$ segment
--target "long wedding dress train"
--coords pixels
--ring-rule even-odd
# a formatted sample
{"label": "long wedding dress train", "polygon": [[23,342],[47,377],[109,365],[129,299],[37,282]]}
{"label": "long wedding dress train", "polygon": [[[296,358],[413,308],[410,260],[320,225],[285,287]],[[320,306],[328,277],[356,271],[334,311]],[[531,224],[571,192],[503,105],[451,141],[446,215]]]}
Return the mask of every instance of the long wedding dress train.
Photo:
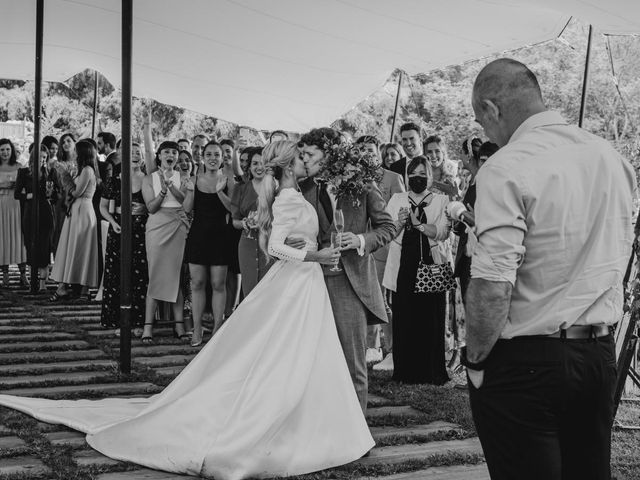
{"label": "long wedding dress train", "polygon": [[269,245],[271,254],[280,258],[215,336],[164,391],[147,399],[118,399],[59,401],[0,395],[0,404],[26,413],[46,422],[63,424],[87,433],[87,441],[94,448],[109,457],[167,471],[212,477],[218,480],[233,480],[304,474],[344,464],[359,458],[374,446],[352,383],[338,338],[331,307],[320,266],[314,263],[302,263],[305,253],[283,245],[289,235],[303,236],[313,249],[318,230],[316,213],[298,191],[284,188],[274,203],[274,223]]}

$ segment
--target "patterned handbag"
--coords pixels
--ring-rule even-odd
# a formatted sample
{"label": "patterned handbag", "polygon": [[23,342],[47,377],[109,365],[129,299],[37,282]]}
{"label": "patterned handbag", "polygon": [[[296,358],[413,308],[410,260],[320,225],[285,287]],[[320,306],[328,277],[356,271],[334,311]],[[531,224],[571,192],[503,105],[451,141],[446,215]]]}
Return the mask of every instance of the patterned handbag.
{"label": "patterned handbag", "polygon": [[436,293],[445,292],[456,288],[456,283],[452,269],[448,262],[441,264],[425,264],[423,260],[422,233],[419,233],[420,237],[420,260],[418,267],[414,290],[414,293]]}

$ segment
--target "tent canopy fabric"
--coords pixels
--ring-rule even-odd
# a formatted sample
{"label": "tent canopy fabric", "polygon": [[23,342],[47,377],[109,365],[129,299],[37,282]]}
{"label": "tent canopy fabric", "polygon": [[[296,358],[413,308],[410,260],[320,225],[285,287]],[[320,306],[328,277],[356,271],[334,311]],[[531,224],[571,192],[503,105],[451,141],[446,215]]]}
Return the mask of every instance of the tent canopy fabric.
{"label": "tent canopy fabric", "polygon": [[[133,34],[133,93],[258,129],[299,131],[331,123],[384,83],[396,67],[411,73],[423,72],[558,37],[572,15],[595,26],[599,32],[613,34],[640,33],[640,2],[633,0],[462,0],[184,0],[135,0]],[[45,0],[43,75],[46,81],[64,81],[88,67],[100,72],[116,86],[120,83],[121,0]],[[0,35],[0,78],[34,79],[35,28],[35,0],[0,0],[4,20]]]}

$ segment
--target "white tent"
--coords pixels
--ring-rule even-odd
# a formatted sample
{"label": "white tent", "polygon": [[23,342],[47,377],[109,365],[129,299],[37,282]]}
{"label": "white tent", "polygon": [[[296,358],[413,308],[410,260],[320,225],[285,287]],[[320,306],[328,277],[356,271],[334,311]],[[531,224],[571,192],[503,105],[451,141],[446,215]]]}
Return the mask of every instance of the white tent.
{"label": "white tent", "polygon": [[[298,131],[330,123],[383,84],[395,67],[411,73],[422,72],[557,37],[572,15],[596,26],[601,33],[640,33],[640,2],[636,0],[609,0],[602,2],[579,0],[166,0],[134,0],[133,93],[256,128]],[[120,81],[120,0],[45,0],[43,79],[60,82],[87,68],[96,69],[117,86]],[[34,79],[35,0],[0,0],[3,22],[0,32],[0,78]]]}

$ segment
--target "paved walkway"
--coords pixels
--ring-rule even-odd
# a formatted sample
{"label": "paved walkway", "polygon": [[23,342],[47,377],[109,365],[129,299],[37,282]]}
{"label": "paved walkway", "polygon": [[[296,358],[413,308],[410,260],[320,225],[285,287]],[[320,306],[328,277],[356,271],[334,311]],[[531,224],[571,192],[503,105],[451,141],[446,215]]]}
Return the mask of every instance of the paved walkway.
{"label": "paved walkway", "polygon": [[[144,347],[137,338],[132,342],[133,374],[126,379],[118,374],[117,364],[119,341],[111,331],[103,330],[99,323],[100,307],[98,303],[47,304],[45,295],[32,296],[15,288],[0,291],[0,392],[9,394],[55,398],[99,398],[117,396],[146,396],[159,392],[199,351],[172,338],[170,327],[155,330],[156,345]],[[371,396],[367,419],[376,421],[371,432],[379,445],[368,456],[344,468],[354,472],[374,472],[375,477],[354,473],[351,479],[377,478],[391,480],[429,479],[434,480],[481,480],[489,478],[485,463],[466,465],[465,461],[476,463],[483,455],[477,438],[469,438],[458,426],[445,422],[419,423],[420,412],[408,406],[389,405],[389,401],[381,397]],[[47,478],[92,478],[103,480],[164,479],[192,478],[150,470],[112,460],[92,450],[85,442],[84,435],[64,427],[38,422],[3,408],[0,412],[0,478],[16,479]],[[395,471],[406,472],[385,477],[383,465],[396,465]],[[431,460],[447,457],[442,463],[456,465],[424,468],[439,463]]]}

